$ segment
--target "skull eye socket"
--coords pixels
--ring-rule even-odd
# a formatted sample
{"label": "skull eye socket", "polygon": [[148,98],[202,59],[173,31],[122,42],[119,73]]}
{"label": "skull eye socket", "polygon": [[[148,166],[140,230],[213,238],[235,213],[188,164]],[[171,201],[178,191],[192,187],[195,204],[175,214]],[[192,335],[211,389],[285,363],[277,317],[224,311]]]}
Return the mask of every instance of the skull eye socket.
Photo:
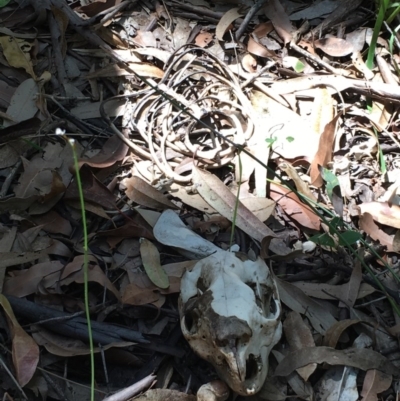
{"label": "skull eye socket", "polygon": [[246,283],[253,291],[255,295],[255,300],[257,305],[263,312],[264,316],[268,317],[275,316],[278,310],[276,301],[273,295],[273,291],[270,287],[263,285],[256,285],[253,283]]}
{"label": "skull eye socket", "polygon": [[197,331],[199,317],[197,313],[193,310],[189,311],[187,311],[184,315],[183,323],[186,330],[192,335],[196,333]]}

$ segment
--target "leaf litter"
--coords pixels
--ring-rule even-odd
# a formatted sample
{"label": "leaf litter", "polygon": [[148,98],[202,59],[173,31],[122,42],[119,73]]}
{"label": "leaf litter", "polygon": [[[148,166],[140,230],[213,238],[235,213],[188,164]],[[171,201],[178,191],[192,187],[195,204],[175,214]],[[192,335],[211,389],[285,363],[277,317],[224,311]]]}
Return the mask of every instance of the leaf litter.
{"label": "leaf litter", "polygon": [[[186,398],[185,390],[194,395],[201,386],[217,377],[215,371],[193,353],[180,332],[177,299],[182,275],[199,260],[221,249],[242,252],[254,260],[261,251],[275,275],[283,308],[282,318],[285,334],[270,355],[270,374],[259,393],[249,398],[282,400],[292,396],[304,399],[394,399],[399,376],[399,312],[400,147],[398,124],[399,44],[388,23],[380,32],[375,51],[375,68],[366,68],[366,53],[372,41],[374,4],[325,1],[300,3],[281,0],[262,2],[156,1],[82,1],[0,1],[0,50],[2,69],[0,80],[0,185],[0,272],[5,358],[11,376],[0,384],[9,397],[30,399],[35,394],[62,399],[53,386],[68,386],[67,399],[74,393],[87,399],[89,378],[81,363],[88,350],[86,333],[62,328],[83,312],[83,262],[82,221],[71,148],[54,130],[61,127],[76,143],[89,231],[89,293],[94,331],[104,363],[95,363],[98,398],[133,383],[151,383],[155,371],[158,389],[144,394],[159,400],[167,397]],[[141,336],[117,333],[116,326]],[[102,337],[107,330],[115,336]]]}

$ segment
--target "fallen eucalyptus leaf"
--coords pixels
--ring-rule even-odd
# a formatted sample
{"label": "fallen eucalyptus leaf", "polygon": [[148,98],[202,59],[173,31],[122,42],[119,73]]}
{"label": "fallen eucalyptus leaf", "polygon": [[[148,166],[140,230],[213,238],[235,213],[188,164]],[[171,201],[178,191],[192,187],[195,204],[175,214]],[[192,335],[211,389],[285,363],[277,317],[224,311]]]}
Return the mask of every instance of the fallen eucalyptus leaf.
{"label": "fallen eucalyptus leaf", "polygon": [[244,231],[252,238],[261,242],[264,237],[269,236],[275,237],[271,241],[270,248],[273,252],[279,255],[285,255],[290,253],[291,251],[285,244],[283,240],[276,238],[276,234],[264,224],[232,194],[230,190],[213,174],[195,167],[193,169],[193,182],[198,192],[208,204],[229,220],[233,221],[236,204],[238,202],[237,213],[235,220],[235,225]]}
{"label": "fallen eucalyptus leaf", "polygon": [[358,349],[352,348],[344,350],[338,350],[328,347],[313,347],[311,348],[305,348],[292,352],[284,358],[282,362],[278,366],[275,371],[275,376],[286,376],[293,372],[294,370],[312,363],[327,363],[331,365],[340,365],[351,366],[362,370],[377,369],[389,375],[398,375],[398,369],[391,361],[379,353],[370,349]]}
{"label": "fallen eucalyptus leaf", "polygon": [[154,244],[150,241],[144,238],[140,238],[140,252],[144,268],[150,280],[158,287],[164,289],[168,288],[170,284],[168,276],[161,265],[160,260],[160,256],[158,250]]}

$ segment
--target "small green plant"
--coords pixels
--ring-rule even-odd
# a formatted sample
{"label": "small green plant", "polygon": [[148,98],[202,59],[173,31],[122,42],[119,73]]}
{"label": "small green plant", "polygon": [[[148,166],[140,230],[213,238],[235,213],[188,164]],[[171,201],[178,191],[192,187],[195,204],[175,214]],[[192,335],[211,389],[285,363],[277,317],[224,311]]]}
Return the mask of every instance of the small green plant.
{"label": "small green plant", "polygon": [[[367,62],[365,63],[371,71],[374,66],[374,61],[376,45],[382,25],[385,20],[386,12],[390,6],[390,0],[380,0],[378,15],[376,19],[374,29],[368,51]],[[387,18],[386,22],[392,21],[392,19],[397,15],[393,13]],[[398,9],[396,8],[395,12]]]}
{"label": "small green plant", "polygon": [[76,173],[75,177],[79,193],[83,232],[83,239],[84,261],[83,265],[84,275],[84,293],[85,313],[87,321],[90,353],[91,375],[91,395],[90,400],[94,401],[95,370],[94,361],[94,349],[91,325],[89,303],[88,280],[88,267],[89,263],[88,244],[88,235],[87,224],[83,191],[81,179],[79,171],[80,170],[79,166],[78,157],[75,146],[75,140],[67,137],[64,130],[57,128],[56,131],[56,135],[62,136],[67,143],[71,146],[74,162],[74,166]]}
{"label": "small green plant", "polygon": [[338,217],[333,217],[329,222],[329,233],[319,234],[309,238],[309,240],[319,245],[332,248],[336,248],[338,245],[346,247],[352,246],[362,239],[362,235],[358,232],[353,230],[348,230],[344,223],[342,219]]}

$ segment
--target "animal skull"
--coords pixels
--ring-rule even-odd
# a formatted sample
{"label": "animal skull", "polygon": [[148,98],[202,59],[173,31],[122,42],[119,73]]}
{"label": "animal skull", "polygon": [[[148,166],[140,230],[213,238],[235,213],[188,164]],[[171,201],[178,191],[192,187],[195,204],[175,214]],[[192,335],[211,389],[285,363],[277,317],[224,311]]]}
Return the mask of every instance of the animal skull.
{"label": "animal skull", "polygon": [[252,395],[259,391],[265,380],[268,372],[268,357],[272,348],[280,339],[282,330],[280,319],[281,307],[277,288],[266,264],[260,259],[254,262],[248,259],[245,255],[228,252],[221,250],[197,262],[191,271],[187,271],[182,278],[179,304],[182,332],[192,348],[199,356],[213,364],[219,375],[234,391],[242,395]]}

